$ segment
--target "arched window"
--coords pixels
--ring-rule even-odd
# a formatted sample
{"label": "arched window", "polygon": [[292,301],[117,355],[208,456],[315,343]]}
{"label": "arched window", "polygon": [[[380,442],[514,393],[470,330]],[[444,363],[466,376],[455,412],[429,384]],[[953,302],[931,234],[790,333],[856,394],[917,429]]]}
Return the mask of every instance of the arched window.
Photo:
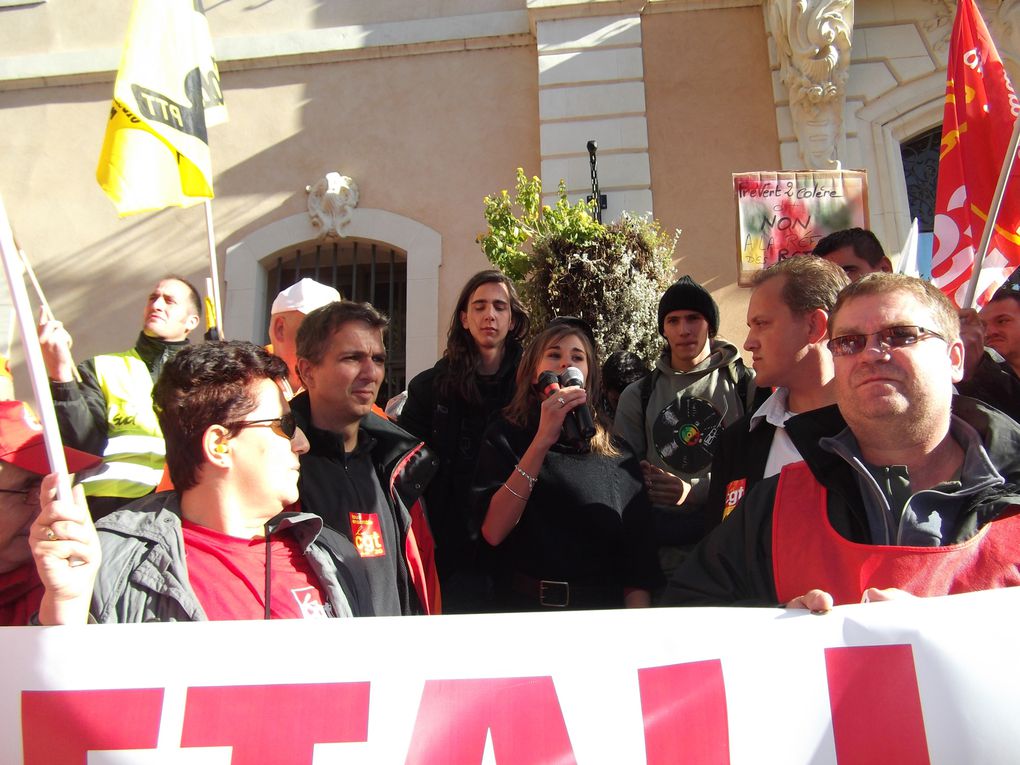
{"label": "arched window", "polygon": [[306,277],[336,288],[344,299],[370,303],[391,320],[385,337],[387,354],[384,382],[380,389],[378,404],[383,407],[388,399],[404,390],[406,380],[407,252],[387,244],[368,240],[344,238],[341,242],[323,243],[312,241],[276,252],[265,263],[267,270],[265,302],[265,315],[269,315],[272,302],[280,291]]}

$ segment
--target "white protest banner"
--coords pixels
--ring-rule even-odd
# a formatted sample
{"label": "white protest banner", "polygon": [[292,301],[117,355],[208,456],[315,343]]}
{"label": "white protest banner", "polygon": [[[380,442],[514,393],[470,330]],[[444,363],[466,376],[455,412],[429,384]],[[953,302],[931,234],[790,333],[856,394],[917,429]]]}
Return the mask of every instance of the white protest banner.
{"label": "white protest banner", "polygon": [[118,625],[0,629],[4,670],[0,695],[0,763],[122,765],[382,764],[491,765],[681,763],[856,765],[883,763],[1014,763],[1020,750],[1020,663],[1014,655],[1020,634],[1020,590],[999,591],[842,607],[825,616],[777,609],[658,609],[643,611],[360,619],[328,622],[301,621]]}

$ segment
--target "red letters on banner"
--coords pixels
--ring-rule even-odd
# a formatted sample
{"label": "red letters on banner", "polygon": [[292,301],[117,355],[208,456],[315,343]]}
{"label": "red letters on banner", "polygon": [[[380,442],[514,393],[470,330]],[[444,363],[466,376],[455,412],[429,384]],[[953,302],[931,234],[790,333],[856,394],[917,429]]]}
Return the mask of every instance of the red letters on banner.
{"label": "red letters on banner", "polygon": [[645,736],[647,765],[669,765],[680,762],[696,765],[729,765],[729,749],[726,698],[721,662],[717,660],[642,669],[638,672]]}
{"label": "red letters on banner", "polygon": [[156,748],[163,700],[164,689],[119,689],[115,690],[41,691],[22,691],[22,732],[24,765],[83,765],[87,760],[87,751],[95,751]]}
{"label": "red letters on banner", "polygon": [[[315,743],[368,742],[370,682],[203,687],[187,689],[181,747],[232,747],[231,765],[250,765],[270,761],[282,765],[311,765]],[[407,756],[406,765],[480,765],[488,735],[499,765],[536,765],[551,762],[567,765],[576,761],[552,677],[429,680],[425,683]],[[875,762],[921,765],[930,762],[911,645],[826,648],[825,655],[835,749],[839,765],[869,765]],[[157,745],[163,701],[163,689],[22,692],[22,734],[25,765],[84,765],[89,751],[152,749]],[[726,694],[720,660],[638,669],[647,765],[682,762],[694,765],[725,765],[730,759]]]}
{"label": "red letters on banner", "polygon": [[491,732],[493,754],[500,765],[538,765],[553,762],[565,765],[576,762],[553,682],[550,677],[435,680],[426,682],[406,760],[406,765],[479,765],[482,761],[487,732]]}
{"label": "red letters on banner", "polygon": [[830,704],[837,759],[840,765],[871,765],[878,762],[896,763],[900,765],[929,765],[930,761],[911,645],[906,645],[831,648],[825,651]]}
{"label": "red letters on banner", "polygon": [[267,753],[272,753],[271,761],[277,765],[309,765],[312,761],[314,743],[367,742],[370,683],[362,682],[281,685],[202,687],[188,689],[181,746],[186,747],[229,746],[233,748],[231,765],[258,765],[267,761]]}

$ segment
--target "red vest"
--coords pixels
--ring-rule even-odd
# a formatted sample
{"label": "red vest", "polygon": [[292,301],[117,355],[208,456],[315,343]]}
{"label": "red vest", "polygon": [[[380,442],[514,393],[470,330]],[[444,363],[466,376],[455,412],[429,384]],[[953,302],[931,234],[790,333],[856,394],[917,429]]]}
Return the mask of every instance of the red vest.
{"label": "red vest", "polygon": [[780,476],[774,508],[772,540],[774,581],[779,603],[785,603],[813,589],[820,589],[831,594],[837,605],[859,603],[865,589],[897,587],[918,596],[934,596],[1020,585],[1020,506],[1015,506],[998,518],[982,527],[976,535],[962,543],[939,547],[918,547],[859,544],[846,539],[829,524],[827,509],[827,491],[814,477],[804,462],[784,466]]}

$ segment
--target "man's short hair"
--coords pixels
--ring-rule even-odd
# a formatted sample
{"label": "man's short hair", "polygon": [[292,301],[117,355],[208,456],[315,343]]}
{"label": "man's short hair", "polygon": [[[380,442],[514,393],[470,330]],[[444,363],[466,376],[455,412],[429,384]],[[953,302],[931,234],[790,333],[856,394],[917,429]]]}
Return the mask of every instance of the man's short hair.
{"label": "man's short hair", "polygon": [[297,356],[316,366],[320,363],[335,332],[348,322],[361,322],[373,329],[385,330],[389,324],[389,319],[369,303],[358,303],[350,301],[341,301],[331,303],[313,311],[306,316],[298,331],[297,338]]}
{"label": "man's short hair", "polygon": [[845,247],[851,247],[856,257],[865,261],[873,268],[878,268],[886,254],[876,235],[872,231],[857,227],[834,232],[822,238],[816,245],[813,251],[814,255],[823,257]]}
{"label": "man's short hair", "polygon": [[937,326],[929,329],[935,329],[950,343],[960,339],[960,328],[958,310],[945,294],[931,283],[915,277],[905,275],[880,272],[873,272],[847,286],[840,292],[830,316],[829,335],[831,339],[835,321],[835,317],[843,306],[852,299],[865,296],[903,292],[909,294],[930,310]]}
{"label": "man's short hair", "polygon": [[1004,300],[1011,299],[1020,306],[1020,283],[1012,282],[1007,282],[994,292],[988,303],[997,302]]}
{"label": "man's short hair", "polygon": [[781,293],[782,299],[793,314],[804,314],[819,308],[831,314],[839,292],[851,282],[844,269],[822,258],[805,255],[781,260],[772,266],[757,273],[752,281],[755,288],[774,278],[786,276]]}
{"label": "man's short hair", "polygon": [[287,378],[286,363],[259,346],[245,341],[209,342],[184,348],[164,366],[153,392],[153,401],[166,444],[167,462],[171,478],[177,491],[185,491],[197,485],[200,469],[205,462],[202,443],[206,429],[217,424],[224,426],[234,435],[240,431],[240,423],[258,404],[253,384],[265,379],[281,382]]}
{"label": "man's short hair", "polygon": [[170,274],[161,278],[159,282],[171,280],[181,282],[187,289],[189,306],[193,314],[202,317],[202,299],[196,287],[188,280],[176,274]]}

